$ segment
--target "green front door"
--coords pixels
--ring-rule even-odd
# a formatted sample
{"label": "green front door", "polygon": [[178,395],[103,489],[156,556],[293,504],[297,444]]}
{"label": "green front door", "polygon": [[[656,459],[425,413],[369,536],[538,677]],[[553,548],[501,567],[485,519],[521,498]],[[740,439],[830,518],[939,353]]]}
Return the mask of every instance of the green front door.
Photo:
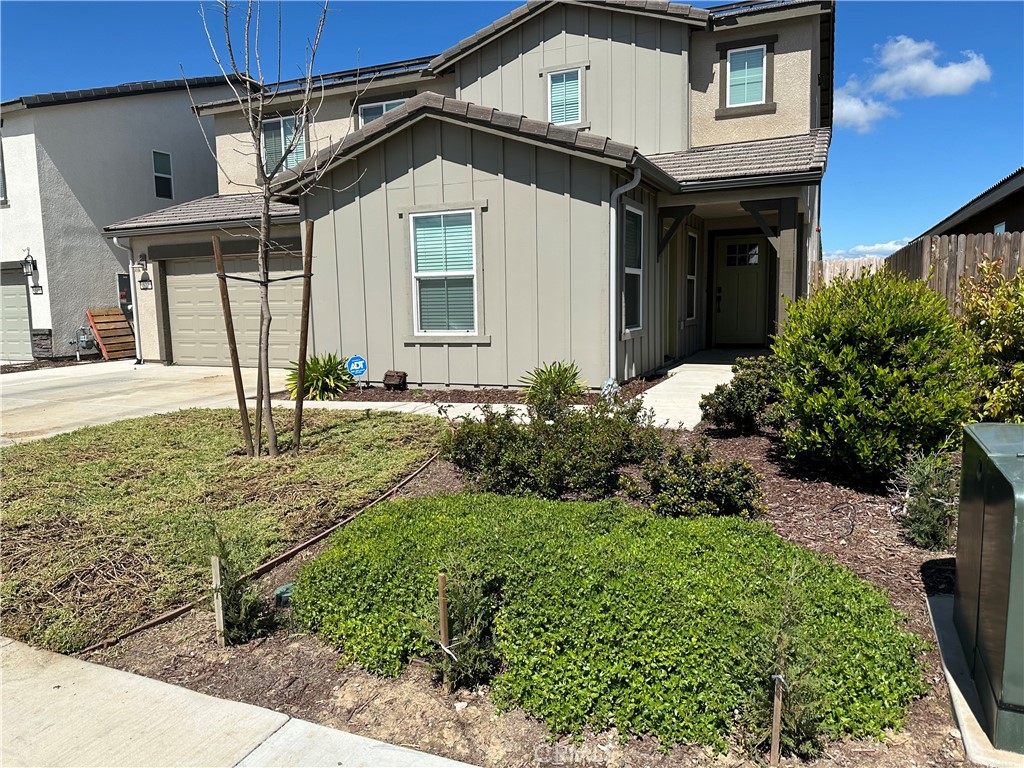
{"label": "green front door", "polygon": [[761,346],[766,343],[766,315],[768,246],[765,238],[753,236],[717,238],[715,249],[715,282],[713,319],[715,345]]}

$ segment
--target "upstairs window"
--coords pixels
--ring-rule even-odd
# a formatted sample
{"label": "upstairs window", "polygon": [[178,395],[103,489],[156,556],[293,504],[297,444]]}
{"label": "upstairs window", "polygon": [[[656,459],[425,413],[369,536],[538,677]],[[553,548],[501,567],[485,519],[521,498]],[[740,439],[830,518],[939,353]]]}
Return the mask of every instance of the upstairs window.
{"label": "upstairs window", "polygon": [[[263,124],[263,156],[266,173],[273,174],[280,164],[281,168],[293,168],[307,158],[306,141],[302,121],[292,116],[266,120]],[[302,134],[291,151],[282,164],[281,160],[295,133],[298,121],[298,127]]]}
{"label": "upstairs window", "polygon": [[626,330],[637,330],[642,327],[643,279],[643,213],[637,209],[627,207],[624,214],[623,235],[623,320]]}
{"label": "upstairs window", "polygon": [[173,199],[173,191],[171,161],[171,154],[158,151],[153,151],[153,162],[155,193],[156,197],[166,199]]}
{"label": "upstairs window", "polygon": [[574,124],[581,122],[581,105],[580,68],[549,73],[549,122],[560,125]]}
{"label": "upstairs window", "polygon": [[7,203],[7,196],[5,170],[3,156],[2,141],[2,137],[0,137],[0,203]]}
{"label": "upstairs window", "polygon": [[765,103],[765,88],[766,80],[765,73],[766,45],[752,46],[728,51],[727,66],[727,107],[761,104]]}
{"label": "upstairs window", "polygon": [[439,213],[417,214],[411,215],[413,263],[415,332],[422,335],[433,334],[471,334],[476,332],[476,295],[474,214],[471,210]]}
{"label": "upstairs window", "polygon": [[373,121],[381,117],[387,112],[398,107],[405,103],[406,99],[397,99],[388,101],[363,105],[359,107],[359,116],[360,128]]}

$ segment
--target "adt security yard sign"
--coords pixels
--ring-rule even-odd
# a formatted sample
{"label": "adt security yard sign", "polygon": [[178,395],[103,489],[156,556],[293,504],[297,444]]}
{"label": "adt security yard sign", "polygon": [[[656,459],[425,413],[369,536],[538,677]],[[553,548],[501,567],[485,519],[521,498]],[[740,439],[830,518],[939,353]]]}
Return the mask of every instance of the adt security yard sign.
{"label": "adt security yard sign", "polygon": [[353,376],[357,378],[367,373],[367,362],[362,356],[355,355],[348,358],[347,367],[348,372]]}

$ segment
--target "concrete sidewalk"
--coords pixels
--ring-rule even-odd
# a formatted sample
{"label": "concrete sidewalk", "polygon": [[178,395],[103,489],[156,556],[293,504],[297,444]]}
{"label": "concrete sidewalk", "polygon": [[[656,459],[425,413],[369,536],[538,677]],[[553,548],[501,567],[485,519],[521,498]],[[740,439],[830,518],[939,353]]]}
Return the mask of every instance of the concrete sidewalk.
{"label": "concrete sidewalk", "polygon": [[18,766],[136,766],[225,766],[291,766],[316,767],[356,766],[383,768],[473,768],[462,763],[327,728],[260,707],[211,697],[169,684],[33,648],[6,638],[0,638],[0,702],[3,711],[0,726],[0,764],[7,768]]}
{"label": "concrete sidewalk", "polygon": [[731,369],[737,358],[762,354],[765,350],[705,350],[690,357],[668,371],[668,378],[645,392],[642,397],[645,406],[653,410],[658,425],[667,423],[668,428],[693,429],[702,419],[699,403],[701,396],[711,392],[720,384],[728,383],[733,377]]}

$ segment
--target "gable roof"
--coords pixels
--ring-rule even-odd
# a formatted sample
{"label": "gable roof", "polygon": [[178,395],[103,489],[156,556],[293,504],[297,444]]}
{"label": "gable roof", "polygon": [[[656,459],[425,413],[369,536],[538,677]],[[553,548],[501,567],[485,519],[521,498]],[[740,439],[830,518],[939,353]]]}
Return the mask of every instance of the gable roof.
{"label": "gable roof", "polygon": [[1,108],[34,108],[113,98],[182,90],[227,85],[223,76],[209,76],[174,80],[132,82],[111,86],[79,90],[55,92],[23,96],[0,103]]}
{"label": "gable roof", "polygon": [[[104,234],[127,236],[180,229],[197,230],[218,228],[227,225],[242,225],[259,221],[261,210],[262,198],[255,194],[236,194],[232,195],[212,195],[165,208],[115,223],[103,228]],[[299,210],[297,205],[276,201],[271,201],[271,216],[275,223],[286,223],[299,220]]]}
{"label": "gable roof", "polygon": [[955,226],[1005,198],[1014,192],[1024,190],[1024,166],[1022,166],[970,200],[933,227],[923,233],[920,237],[931,236]]}
{"label": "gable roof", "polygon": [[428,70],[438,74],[450,64],[500,36],[529,18],[542,12],[559,3],[566,3],[659,17],[697,24],[704,27],[709,18],[709,11],[686,4],[657,0],[528,0],[528,2],[457,43],[430,61]]}
{"label": "gable roof", "polygon": [[728,185],[752,179],[775,180],[793,182],[793,176],[820,178],[826,166],[831,136],[830,128],[820,128],[801,135],[701,147],[679,152],[650,155],[649,160],[681,184],[682,190]]}
{"label": "gable roof", "polygon": [[275,195],[287,196],[299,190],[304,180],[315,173],[322,173],[378,142],[429,116],[487,130],[554,149],[588,157],[621,167],[638,166],[648,172],[650,179],[673,191],[678,188],[672,178],[642,155],[636,148],[590,132],[537,120],[460,100],[427,91],[419,94],[358,130],[350,133],[341,140],[311,156],[294,168],[279,175],[274,183]]}

